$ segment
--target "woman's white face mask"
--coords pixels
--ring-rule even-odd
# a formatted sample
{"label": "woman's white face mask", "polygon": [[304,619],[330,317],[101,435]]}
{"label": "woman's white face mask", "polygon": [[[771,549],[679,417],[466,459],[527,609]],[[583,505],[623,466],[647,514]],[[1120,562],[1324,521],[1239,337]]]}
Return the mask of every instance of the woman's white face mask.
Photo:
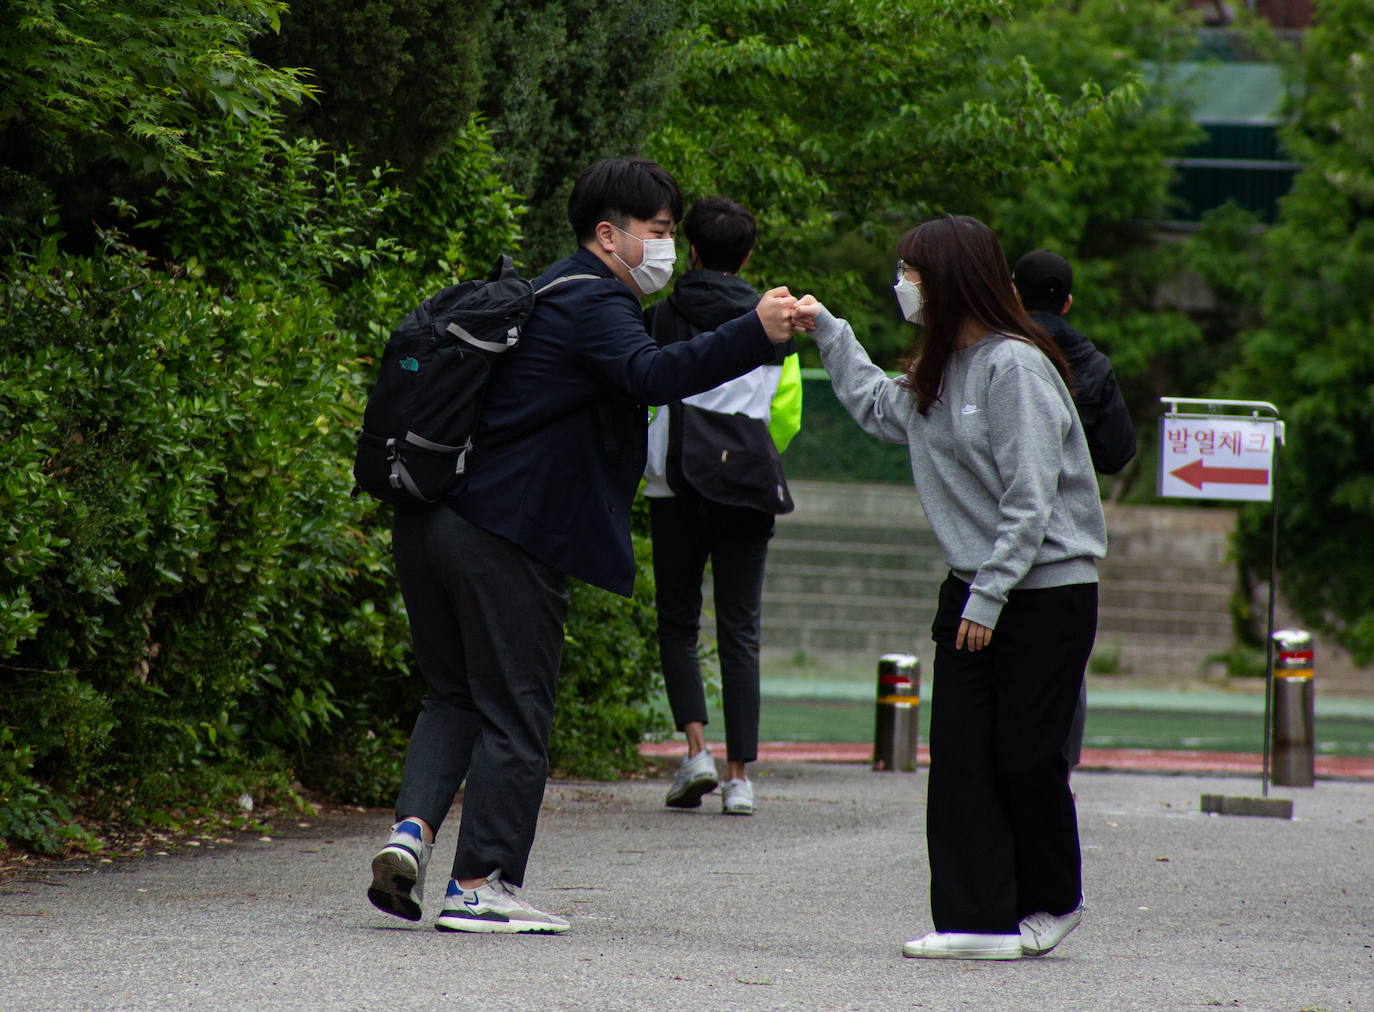
{"label": "woman's white face mask", "polygon": [[897,281],[893,288],[897,298],[899,306],[905,320],[919,325],[923,323],[923,313],[924,301],[920,286],[903,276],[899,276]]}
{"label": "woman's white face mask", "polygon": [[648,295],[663,288],[671,278],[676,260],[676,249],[674,240],[670,238],[643,239],[616,226],[617,230],[642,243],[643,253],[639,266],[631,267],[614,252],[612,254],[627,270],[642,294]]}

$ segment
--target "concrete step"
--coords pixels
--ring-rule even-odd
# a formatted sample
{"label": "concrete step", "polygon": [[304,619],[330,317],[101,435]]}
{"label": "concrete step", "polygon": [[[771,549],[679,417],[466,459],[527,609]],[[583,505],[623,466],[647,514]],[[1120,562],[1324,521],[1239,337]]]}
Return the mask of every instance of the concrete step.
{"label": "concrete step", "polygon": [[929,616],[921,623],[868,623],[864,625],[838,626],[810,624],[803,619],[776,622],[765,617],[762,635],[762,647],[782,651],[790,655],[798,651],[807,654],[837,653],[870,655],[875,659],[886,653],[905,652],[927,655],[932,651],[929,636]]}
{"label": "concrete step", "polygon": [[938,543],[928,527],[913,525],[874,525],[870,523],[836,519],[784,522],[782,518],[777,523],[774,543],[798,544],[823,543],[885,545],[922,548],[939,551]]}
{"label": "concrete step", "polygon": [[[929,592],[938,587],[947,572],[942,562],[914,566],[912,557],[901,553],[865,551],[836,554],[825,552],[770,552],[766,586],[769,593],[812,589],[813,593],[858,594],[873,597]],[[1108,570],[1104,567],[1100,582],[1102,602],[1114,604],[1135,600],[1181,609],[1228,609],[1232,590],[1230,583],[1199,578],[1189,581],[1154,581],[1143,578],[1126,566]]]}
{"label": "concrete step", "polygon": [[765,594],[770,596],[792,593],[806,593],[837,598],[862,597],[890,602],[902,602],[914,599],[931,602],[935,600],[943,575],[939,573],[915,573],[902,569],[887,569],[844,566],[830,568],[811,565],[785,565],[773,566],[770,562],[765,581]]}
{"label": "concrete step", "polygon": [[769,547],[768,566],[770,570],[797,567],[819,570],[877,570],[943,574],[947,571],[940,553],[935,550],[892,544],[828,542],[785,542],[775,538]]}
{"label": "concrete step", "polygon": [[1229,615],[1229,591],[1205,585],[1164,586],[1132,581],[1114,581],[1103,579],[1099,586],[1099,610],[1120,609],[1144,610],[1151,609]]}
{"label": "concrete step", "polygon": [[[935,601],[934,593],[903,598],[860,595],[837,595],[807,591],[786,591],[768,590],[764,604],[764,627],[775,627],[785,623],[840,629],[901,627],[915,623],[929,624],[933,616]],[[1212,639],[1219,635],[1230,636],[1230,616],[1224,611],[1153,607],[1144,608],[1107,606],[1099,610],[1099,634],[1150,634],[1173,638]]]}
{"label": "concrete step", "polygon": [[1104,581],[1127,581],[1165,586],[1184,586],[1205,585],[1215,587],[1230,593],[1235,584],[1235,573],[1231,565],[1192,562],[1153,558],[1122,558],[1110,556],[1099,563],[1099,577]]}

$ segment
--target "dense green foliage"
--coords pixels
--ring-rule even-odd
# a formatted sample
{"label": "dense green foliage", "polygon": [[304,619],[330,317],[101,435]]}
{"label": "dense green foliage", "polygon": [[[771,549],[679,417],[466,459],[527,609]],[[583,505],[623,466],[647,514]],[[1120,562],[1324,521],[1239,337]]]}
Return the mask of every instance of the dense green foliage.
{"label": "dense green foliage", "polygon": [[1190,116],[1180,78],[1170,70],[1191,53],[1193,19],[1182,5],[1145,0],[1088,0],[1072,6],[1038,2],[1009,26],[1000,48],[1023,56],[1039,69],[1048,89],[1067,100],[1087,77],[1107,88],[1138,81],[1140,101],[1106,122],[1094,120],[1078,137],[1069,159],[1032,179],[1022,191],[995,198],[990,214],[1012,263],[1028,250],[1051,248],[1072,262],[1076,276],[1071,321],[1111,358],[1145,448],[1124,474],[1108,482],[1118,496],[1154,494],[1150,448],[1159,395],[1199,389],[1215,374],[1225,354],[1226,338],[1186,311],[1169,306],[1159,297],[1190,265],[1190,244],[1155,242],[1160,222],[1171,217],[1168,194],[1173,173],[1166,159],[1178,156],[1200,133]]}
{"label": "dense green foliage", "polygon": [[1019,56],[995,54],[1003,20],[1014,13],[1016,4],[992,0],[953,5],[936,0],[810,6],[734,0],[697,0],[682,78],[648,150],[675,171],[690,197],[722,192],[755,210],[762,238],[751,271],[761,282],[811,290],[853,320],[889,362],[910,342],[909,331],[892,323],[890,287],[896,234],[937,210],[983,213],[991,196],[1018,193],[1030,180],[1070,154],[1081,134],[1095,122],[1109,122],[1132,105],[1133,89],[1126,81],[1108,96],[1087,79],[1065,100],[1045,88],[1035,67]]}
{"label": "dense green foliage", "polygon": [[[652,127],[676,68],[674,37],[679,4],[671,0],[608,4],[595,0],[420,0],[371,0],[342,7],[327,0],[298,0],[282,18],[280,34],[260,37],[253,50],[276,67],[311,67],[318,98],[292,113],[292,129],[352,150],[364,169],[386,164],[402,172],[402,186],[417,193],[416,204],[431,223],[443,218],[425,196],[443,196],[452,135],[478,109],[490,125],[502,180],[526,201],[524,259],[532,269],[568,252],[565,200],[577,174],[593,160],[636,152]],[[406,222],[392,222],[398,234]]]}
{"label": "dense green foliage", "polygon": [[[1259,322],[1240,336],[1241,360],[1226,375],[1218,394],[1274,402],[1286,420],[1288,437],[1278,468],[1279,586],[1286,597],[1314,627],[1334,634],[1362,664],[1374,660],[1374,447],[1374,346],[1367,331],[1374,316],[1374,105],[1374,11],[1357,0],[1328,0],[1318,5],[1319,23],[1306,36],[1298,59],[1294,117],[1281,135],[1285,148],[1304,166],[1280,208],[1279,220],[1256,247],[1252,243],[1230,261],[1237,295],[1253,295]],[[1252,580],[1267,579],[1270,545],[1267,508],[1244,511],[1240,562]]]}
{"label": "dense green foliage", "polygon": [[482,42],[488,30],[494,0],[373,0],[344,4],[322,0],[296,0],[283,15],[278,32],[259,36],[253,44],[253,54],[276,67],[309,67],[317,99],[290,111],[294,127],[337,147],[350,149],[367,166],[390,164],[408,175],[421,169],[436,153],[443,151],[474,109],[484,70]]}
{"label": "dense green foliage", "polygon": [[490,123],[506,181],[525,197],[530,210],[524,221],[526,261],[539,266],[571,251],[565,204],[573,182],[582,169],[596,159],[640,153],[672,84],[680,47],[674,33],[682,4],[679,0],[638,0],[628,3],[606,3],[601,0],[513,0],[499,5],[489,42],[492,64],[479,105]]}
{"label": "dense green foliage", "polygon": [[665,719],[646,709],[645,703],[661,688],[647,504],[642,498],[636,501],[632,523],[639,573],[632,598],[628,600],[576,581],[572,582],[554,725],[549,748],[551,765],[555,770],[574,771],[586,776],[608,777],[638,766],[638,745],[648,733],[671,731]]}
{"label": "dense green foliage", "polygon": [[0,240],[19,231],[36,229],[51,201],[71,228],[86,230],[91,219],[108,215],[110,196],[138,189],[161,177],[185,180],[212,166],[214,151],[188,134],[208,117],[231,116],[242,121],[269,117],[280,103],[301,100],[309,91],[296,71],[267,68],[244,52],[251,36],[277,25],[285,4],[271,0],[232,0],[228,2],[140,0],[118,4],[61,4],[37,0],[14,0],[0,9]]}
{"label": "dense green foliage", "polygon": [[379,551],[348,536],[346,476],[336,434],[344,423],[338,389],[341,379],[329,300],[318,285],[266,292],[245,287],[233,293],[148,267],[139,253],[112,240],[90,257],[63,255],[47,242],[32,257],[10,264],[0,303],[0,323],[4,328],[0,524],[6,539],[4,607],[7,722],[27,752],[18,789],[81,799],[90,814],[152,818],[164,808],[194,803],[221,810],[241,794],[290,784],[288,755],[337,715],[334,660],[384,661],[388,644],[347,601],[363,589],[356,569],[380,569]]}

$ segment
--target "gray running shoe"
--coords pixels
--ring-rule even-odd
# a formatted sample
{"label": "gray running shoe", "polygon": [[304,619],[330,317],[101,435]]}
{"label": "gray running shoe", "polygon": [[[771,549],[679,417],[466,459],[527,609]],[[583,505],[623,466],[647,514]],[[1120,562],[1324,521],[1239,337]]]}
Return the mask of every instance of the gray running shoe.
{"label": "gray running shoe", "polygon": [[1078,906],[1064,915],[1057,916],[1042,912],[1032,913],[1019,922],[1020,935],[1023,955],[1030,957],[1043,956],[1056,947],[1082,920],[1085,910],[1084,904],[1080,901]]}
{"label": "gray running shoe", "polygon": [[704,749],[694,756],[684,757],[676,773],[666,797],[666,806],[678,808],[695,808],[700,806],[702,797],[717,788],[718,780],[715,765],[709,749]]}
{"label": "gray running shoe", "polygon": [[367,892],[368,899],[377,908],[392,915],[413,921],[420,921],[424,878],[433,848],[432,844],[424,844],[420,825],[413,820],[403,820],[391,827],[391,836],[385,847],[374,856],[372,863],[373,881]]}
{"label": "gray running shoe", "polygon": [[733,779],[725,782],[722,788],[722,810],[724,814],[733,815],[753,815],[755,809],[753,788],[751,782],[746,779]]}
{"label": "gray running shoe", "polygon": [[469,890],[463,890],[455,879],[449,882],[442,910],[435,924],[436,930],[478,933],[532,933],[555,934],[567,931],[570,925],[566,919],[538,910],[518,896],[515,889],[499,877],[499,872],[493,872],[484,884]]}

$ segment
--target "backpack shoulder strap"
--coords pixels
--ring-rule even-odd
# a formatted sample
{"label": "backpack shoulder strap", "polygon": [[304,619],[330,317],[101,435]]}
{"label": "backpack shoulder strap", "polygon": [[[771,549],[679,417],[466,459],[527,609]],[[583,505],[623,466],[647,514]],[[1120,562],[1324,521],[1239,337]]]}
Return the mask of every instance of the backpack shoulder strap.
{"label": "backpack shoulder strap", "polygon": [[565,282],[574,280],[591,279],[596,279],[600,276],[591,274],[576,274],[563,276],[556,278],[545,285],[534,291],[535,296],[541,295],[548,290]]}

